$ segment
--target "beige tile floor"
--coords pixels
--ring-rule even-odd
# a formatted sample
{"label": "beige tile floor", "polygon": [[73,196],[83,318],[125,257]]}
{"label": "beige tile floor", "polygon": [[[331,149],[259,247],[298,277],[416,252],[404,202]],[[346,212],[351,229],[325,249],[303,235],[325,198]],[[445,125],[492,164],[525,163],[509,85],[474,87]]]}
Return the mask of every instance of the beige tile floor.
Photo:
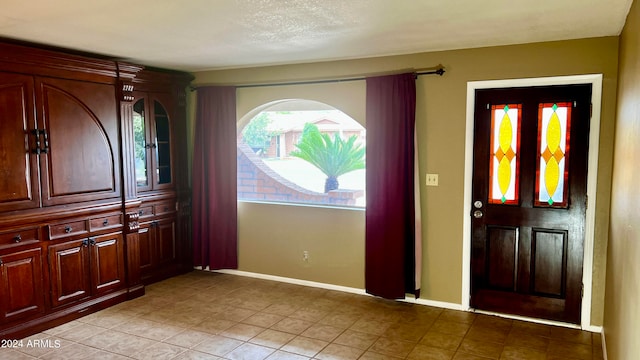
{"label": "beige tile floor", "polygon": [[195,271],[147,287],[146,295],[24,339],[22,347],[12,350],[0,349],[0,359],[155,359],[230,359],[234,360],[365,359],[603,359],[600,335],[582,331],[511,320],[490,316],[391,301],[366,296],[230,275]]}

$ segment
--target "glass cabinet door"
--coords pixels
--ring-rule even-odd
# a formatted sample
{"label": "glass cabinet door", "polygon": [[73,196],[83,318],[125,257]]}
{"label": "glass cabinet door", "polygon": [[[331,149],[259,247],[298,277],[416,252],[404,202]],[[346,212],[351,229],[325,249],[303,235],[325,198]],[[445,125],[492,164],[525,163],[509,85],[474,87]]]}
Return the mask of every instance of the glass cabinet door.
{"label": "glass cabinet door", "polygon": [[164,107],[158,101],[154,100],[155,139],[154,143],[156,172],[156,180],[155,184],[159,185],[166,184],[170,184],[172,181],[171,167],[170,130],[170,124],[168,114]]}
{"label": "glass cabinet door", "polygon": [[136,183],[138,190],[148,189],[149,187],[148,171],[149,167],[148,160],[148,156],[147,152],[150,146],[147,141],[147,127],[145,115],[145,99],[144,98],[135,102],[133,106],[133,119],[134,141],[135,169],[135,173]]}

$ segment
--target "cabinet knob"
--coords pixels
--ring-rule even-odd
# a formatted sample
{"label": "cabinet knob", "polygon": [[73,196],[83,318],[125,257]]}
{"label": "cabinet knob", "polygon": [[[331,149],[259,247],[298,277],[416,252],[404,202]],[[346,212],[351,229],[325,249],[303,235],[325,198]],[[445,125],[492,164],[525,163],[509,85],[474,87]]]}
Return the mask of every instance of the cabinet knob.
{"label": "cabinet knob", "polygon": [[89,238],[88,241],[89,239],[89,244],[93,246],[96,245],[96,240],[93,238]]}
{"label": "cabinet knob", "polygon": [[109,224],[109,220],[107,219],[106,218],[103,222],[103,226],[107,226]]}
{"label": "cabinet knob", "polygon": [[66,234],[67,233],[70,233],[72,230],[73,229],[69,226],[65,226],[64,230]]}
{"label": "cabinet knob", "polygon": [[87,247],[89,245],[89,241],[88,239],[84,239],[82,242],[82,246],[85,247]]}
{"label": "cabinet knob", "polygon": [[19,243],[22,239],[21,240],[21,235],[19,234],[17,235],[13,238],[13,239],[15,243]]}
{"label": "cabinet knob", "polygon": [[163,211],[167,212],[168,210],[169,212],[169,207],[167,206],[165,206]]}
{"label": "cabinet knob", "polygon": [[139,210],[138,214],[140,215],[140,216],[144,214],[144,210]]}
{"label": "cabinet knob", "polygon": [[3,262],[1,258],[0,261],[0,266],[3,265]]}

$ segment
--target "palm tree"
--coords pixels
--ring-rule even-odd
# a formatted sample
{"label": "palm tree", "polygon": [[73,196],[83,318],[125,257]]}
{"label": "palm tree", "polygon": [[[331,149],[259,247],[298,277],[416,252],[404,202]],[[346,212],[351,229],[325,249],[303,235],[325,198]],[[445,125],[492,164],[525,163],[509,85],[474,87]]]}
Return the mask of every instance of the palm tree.
{"label": "palm tree", "polygon": [[333,139],[327,134],[320,133],[316,124],[305,124],[300,142],[296,144],[297,150],[292,151],[291,155],[302,159],[310,163],[315,166],[327,176],[324,189],[325,193],[339,188],[338,177],[349,172],[365,168],[365,148],[360,144],[354,144],[358,136],[352,135],[345,141],[336,133]]}

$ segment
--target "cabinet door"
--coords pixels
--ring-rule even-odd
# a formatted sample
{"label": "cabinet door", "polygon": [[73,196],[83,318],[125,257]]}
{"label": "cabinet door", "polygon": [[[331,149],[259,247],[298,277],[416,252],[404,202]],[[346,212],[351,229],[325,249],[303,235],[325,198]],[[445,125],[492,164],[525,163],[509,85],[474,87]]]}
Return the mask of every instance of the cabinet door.
{"label": "cabinet door", "polygon": [[142,278],[148,277],[151,273],[154,263],[154,257],[153,255],[155,251],[154,247],[155,237],[155,227],[151,227],[151,223],[145,223],[140,225],[138,236],[139,236],[140,269]]}
{"label": "cabinet door", "polygon": [[173,100],[169,94],[157,93],[135,92],[133,110],[134,145],[135,167],[137,190],[139,192],[172,188],[174,184],[173,163],[173,133],[172,128]]}
{"label": "cabinet door", "polygon": [[10,322],[36,314],[44,313],[44,305],[42,263],[42,253],[40,248],[36,248],[2,256],[0,256],[0,292],[0,323]]}
{"label": "cabinet door", "polygon": [[97,295],[113,290],[122,286],[125,278],[124,273],[124,251],[122,233],[111,234],[90,238],[91,256],[91,269],[94,294]]}
{"label": "cabinet door", "polygon": [[14,74],[0,73],[0,149],[2,153],[0,159],[0,211],[18,210],[38,207],[40,199],[38,181],[37,154],[31,153],[36,150],[36,138],[33,132],[36,127],[34,113],[34,94],[32,77]]}
{"label": "cabinet door", "polygon": [[89,245],[86,239],[77,240],[49,246],[49,262],[51,289],[51,297],[52,307],[64,305],[84,298],[90,296],[91,292],[91,279],[89,263]]}
{"label": "cabinet door", "polygon": [[118,132],[118,119],[115,86],[111,85],[59,79],[36,78],[36,106],[42,127],[46,130],[47,138],[45,146],[49,149],[41,159],[40,165],[42,180],[42,201],[45,206],[120,197],[120,148]]}
{"label": "cabinet door", "polygon": [[153,188],[156,189],[170,188],[174,186],[173,175],[173,154],[172,156],[173,146],[172,115],[171,106],[172,102],[170,97],[163,94],[153,94],[150,98],[150,105],[152,112],[153,127],[151,127],[152,147],[153,152],[152,157],[152,161],[154,170],[153,175]]}
{"label": "cabinet door", "polygon": [[156,226],[156,236],[158,265],[163,266],[161,265],[172,263],[176,260],[175,233],[175,219],[164,219],[157,222]]}
{"label": "cabinet door", "polygon": [[152,174],[151,165],[151,132],[149,124],[151,120],[150,113],[148,107],[148,98],[146,93],[135,92],[132,118],[133,122],[134,138],[134,158],[136,186],[138,192],[146,191],[152,189],[152,181],[149,174]]}

